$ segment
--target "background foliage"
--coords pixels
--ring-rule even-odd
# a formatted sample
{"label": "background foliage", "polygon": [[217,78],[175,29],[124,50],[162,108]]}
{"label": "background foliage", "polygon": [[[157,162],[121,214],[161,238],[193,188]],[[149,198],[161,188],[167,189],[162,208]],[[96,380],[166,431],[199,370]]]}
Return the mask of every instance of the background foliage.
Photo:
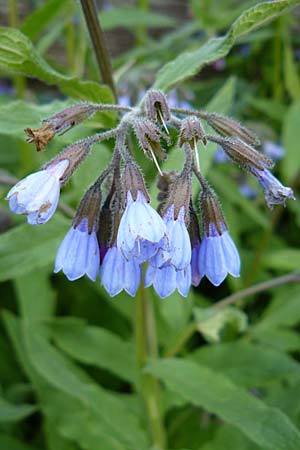
{"label": "background foliage", "polygon": [[[146,355],[144,367],[137,367],[135,328],[137,299],[131,299],[124,293],[111,300],[99,284],[84,279],[71,283],[61,275],[52,276],[55,253],[71,221],[59,210],[49,224],[36,228],[25,224],[23,217],[12,217],[3,200],[0,207],[0,287],[1,291],[0,360],[0,448],[4,450],[148,450],[157,444],[151,416],[151,401],[160,406],[167,449],[194,450],[300,450],[300,334],[300,284],[287,284],[246,297],[243,290],[256,283],[300,270],[299,234],[300,206],[298,200],[272,212],[267,209],[261,192],[250,199],[242,194],[247,179],[233,166],[215,162],[215,146],[211,144],[201,153],[202,168],[220,196],[232,233],[241,253],[243,275],[237,280],[229,279],[218,289],[205,280],[184,299],[177,295],[160,301],[150,289],[138,295],[149,295],[148,303],[154,307],[158,349]],[[121,102],[135,102],[151,84],[163,89],[178,106],[188,103],[193,107],[230,114],[249,125],[265,140],[283,144],[285,156],[276,166],[276,174],[299,195],[300,143],[300,61],[299,2],[290,0],[264,2],[225,0],[202,0],[155,2],[141,0],[136,2],[99,2],[99,13],[113,58],[113,67]],[[38,154],[25,142],[23,128],[39,126],[40,120],[80,99],[109,103],[114,99],[109,88],[98,83],[98,74],[79,4],[71,0],[55,0],[23,2],[1,0],[0,5],[0,160],[0,195],[4,197],[10,183],[36,169],[65,145],[92,132],[113,125],[115,116],[104,112],[50,144],[46,154]],[[85,190],[109,160],[111,147],[102,144],[96,146],[91,156],[63,191],[62,201],[74,209]],[[183,158],[174,147],[164,168],[178,167]],[[157,194],[153,170],[141,161],[153,196]],[[219,301],[237,292],[233,305]]]}

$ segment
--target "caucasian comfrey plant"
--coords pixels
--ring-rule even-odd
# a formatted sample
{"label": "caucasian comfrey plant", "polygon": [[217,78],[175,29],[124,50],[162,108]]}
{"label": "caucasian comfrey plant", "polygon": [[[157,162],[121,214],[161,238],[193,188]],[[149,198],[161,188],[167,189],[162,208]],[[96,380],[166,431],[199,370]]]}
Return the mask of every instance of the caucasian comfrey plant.
{"label": "caucasian comfrey plant", "polygon": [[[60,189],[70,178],[90,152],[94,143],[113,138],[115,142],[111,162],[85,194],[80,204],[70,229],[59,247],[55,263],[55,272],[63,271],[69,280],[75,280],[86,275],[94,282],[100,275],[100,281],[110,296],[115,296],[123,290],[134,297],[143,277],[142,265],[146,263],[144,283],[146,287],[152,286],[161,298],[167,297],[177,289],[182,296],[187,296],[191,285],[197,286],[205,275],[216,287],[228,276],[240,277],[240,259],[238,251],[231,237],[216,194],[201,173],[199,153],[208,141],[217,143],[231,160],[256,178],[262,187],[269,208],[276,204],[285,204],[287,199],[295,199],[291,188],[283,186],[270,171],[274,163],[257,149],[259,141],[256,135],[233,119],[222,115],[169,107],[166,96],[159,90],[151,90],[146,95],[140,105],[132,108],[115,105],[84,103],[72,106],[45,120],[43,126],[37,130],[25,129],[29,142],[34,142],[38,150],[44,150],[47,144],[56,134],[64,132],[88,118],[97,111],[112,110],[120,113],[120,120],[116,128],[94,135],[70,145],[37,172],[28,176],[15,185],[7,194],[10,209],[17,214],[25,214],[30,225],[44,224],[52,217],[58,204]],[[152,206],[143,175],[128,144],[128,138],[133,131],[141,149],[158,174],[158,183],[160,204],[157,212]],[[170,129],[177,140],[177,145],[185,154],[184,166],[177,171],[165,172],[161,170],[159,160],[167,159],[167,149],[176,142],[170,136]],[[200,198],[195,203],[192,197],[192,179],[200,186]],[[206,121],[215,134],[206,134],[200,120]]]}

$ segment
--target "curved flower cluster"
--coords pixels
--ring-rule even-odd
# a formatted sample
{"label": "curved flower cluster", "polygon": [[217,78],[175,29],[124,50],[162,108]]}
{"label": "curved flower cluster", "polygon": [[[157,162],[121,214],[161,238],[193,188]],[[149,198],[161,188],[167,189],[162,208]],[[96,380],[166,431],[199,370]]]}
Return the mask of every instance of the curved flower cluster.
{"label": "curved flower cluster", "polygon": [[[223,149],[228,158],[256,177],[263,190],[269,207],[294,198],[292,190],[282,185],[270,171],[273,163],[267,156],[257,150],[258,139],[252,132],[234,120],[217,114],[176,109],[170,109],[165,96],[159,91],[150,91],[140,106],[135,108],[110,105],[82,104],[73,106],[45,120],[46,125],[37,130],[25,129],[30,142],[34,142],[39,150],[43,150],[49,140],[59,132],[65,131],[89,117],[96,111],[110,109],[125,113],[116,128],[70,145],[39,171],[28,176],[15,185],[7,194],[10,209],[17,214],[26,214],[29,225],[45,224],[53,215],[58,205],[60,190],[88,154],[93,144],[105,139],[115,138],[115,146],[111,163],[87,191],[81,201],[70,229],[64,238],[57,252],[54,273],[62,271],[71,282],[85,275],[94,282],[99,275],[101,284],[112,298],[123,290],[135,297],[144,275],[144,286],[154,288],[159,297],[164,298],[172,294],[176,289],[184,298],[188,295],[191,285],[198,286],[204,276],[215,286],[219,286],[229,274],[234,277],[240,277],[240,259],[238,251],[230,235],[217,197],[201,173],[198,151],[198,145],[206,145],[207,141],[215,142]],[[135,134],[140,147],[157,168],[159,175],[158,183],[160,204],[157,210],[152,207],[143,176],[127,146],[127,137],[130,132]],[[166,147],[170,145],[169,127],[173,127],[177,133],[177,145],[183,149],[185,154],[185,164],[179,172],[162,173],[158,160],[167,158]],[[192,198],[192,182],[194,175],[200,189],[200,213],[198,217]],[[199,119],[205,119],[217,135],[206,135]]]}

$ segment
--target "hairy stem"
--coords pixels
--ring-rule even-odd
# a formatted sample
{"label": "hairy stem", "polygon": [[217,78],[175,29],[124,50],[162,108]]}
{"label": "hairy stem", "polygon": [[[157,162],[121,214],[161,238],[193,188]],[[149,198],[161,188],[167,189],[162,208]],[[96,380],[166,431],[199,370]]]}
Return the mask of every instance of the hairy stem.
{"label": "hairy stem", "polygon": [[149,358],[157,358],[158,354],[156,333],[155,318],[151,301],[143,285],[140,286],[136,300],[136,350],[138,377],[138,385],[141,396],[146,408],[150,430],[152,437],[152,445],[158,450],[162,450],[166,448],[166,439],[161,412],[160,401],[160,386],[158,380],[151,375],[143,373],[143,367]]}
{"label": "hairy stem", "polygon": [[99,21],[98,19],[96,6],[94,0],[80,0],[85,19],[93,46],[97,62],[102,78],[103,82],[109,86],[114,94],[116,99],[116,91],[114,82],[113,78],[111,62],[105,40],[105,37]]}
{"label": "hairy stem", "polygon": [[187,109],[177,108],[170,108],[171,112],[174,113],[185,115],[192,115],[200,118],[207,119],[209,115],[209,113],[205,112],[206,111]]}

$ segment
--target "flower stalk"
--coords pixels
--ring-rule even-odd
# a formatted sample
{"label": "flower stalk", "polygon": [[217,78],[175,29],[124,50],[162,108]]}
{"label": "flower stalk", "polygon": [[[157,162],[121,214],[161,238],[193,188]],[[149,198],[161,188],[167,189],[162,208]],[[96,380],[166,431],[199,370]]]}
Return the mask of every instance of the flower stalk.
{"label": "flower stalk", "polygon": [[143,401],[146,407],[151,434],[153,447],[162,450],[166,448],[166,436],[164,428],[160,402],[160,386],[158,380],[151,375],[143,373],[144,366],[148,359],[154,359],[158,357],[158,351],[156,331],[155,316],[153,309],[153,302],[149,297],[143,285],[141,285],[138,292],[136,300],[136,318],[135,322],[136,330],[136,354],[138,377],[138,387]]}
{"label": "flower stalk", "polygon": [[104,83],[108,85],[111,89],[116,99],[116,91],[114,82],[113,78],[112,69],[111,63],[108,51],[105,41],[105,37],[99,21],[98,19],[96,6],[94,0],[81,0],[80,2],[91,39],[93,46],[98,66]]}

